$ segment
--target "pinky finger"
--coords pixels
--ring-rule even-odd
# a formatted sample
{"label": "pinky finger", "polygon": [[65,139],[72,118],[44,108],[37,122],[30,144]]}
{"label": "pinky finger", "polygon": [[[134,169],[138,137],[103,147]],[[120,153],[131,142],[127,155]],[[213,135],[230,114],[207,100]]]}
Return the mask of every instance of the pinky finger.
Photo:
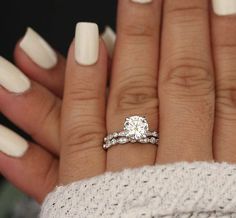
{"label": "pinky finger", "polygon": [[54,158],[51,154],[39,146],[35,144],[26,142],[25,140],[10,130],[0,125],[0,149],[3,153],[0,153],[0,170],[1,174],[13,184],[21,190],[27,194],[31,196],[40,203],[43,201],[46,196],[56,185],[58,177],[58,160]]}

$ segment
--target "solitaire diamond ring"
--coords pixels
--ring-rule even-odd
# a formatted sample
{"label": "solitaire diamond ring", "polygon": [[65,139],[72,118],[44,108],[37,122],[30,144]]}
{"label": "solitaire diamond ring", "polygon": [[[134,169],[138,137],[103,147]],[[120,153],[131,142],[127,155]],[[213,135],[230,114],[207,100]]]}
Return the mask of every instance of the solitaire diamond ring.
{"label": "solitaire diamond ring", "polygon": [[120,132],[116,132],[108,135],[108,136],[104,138],[104,144],[102,148],[107,149],[113,146],[114,145],[130,143],[137,143],[148,144],[148,143],[157,145],[159,141],[159,134],[155,131],[150,131],[149,128],[148,123],[145,117],[137,116],[132,116],[125,119],[124,128],[124,130]]}

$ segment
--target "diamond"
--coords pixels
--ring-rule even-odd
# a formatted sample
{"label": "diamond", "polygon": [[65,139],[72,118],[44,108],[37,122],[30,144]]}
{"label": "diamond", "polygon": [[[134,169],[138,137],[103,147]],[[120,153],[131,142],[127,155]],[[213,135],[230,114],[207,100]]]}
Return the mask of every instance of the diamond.
{"label": "diamond", "polygon": [[156,142],[156,138],[152,137],[150,140],[150,143],[155,144],[156,144],[157,140]]}
{"label": "diamond", "polygon": [[116,139],[112,139],[111,142],[112,145],[114,145],[118,142],[117,141]]}
{"label": "diamond", "polygon": [[140,139],[139,142],[145,144],[149,143],[149,139],[147,138],[143,138],[145,139]]}
{"label": "diamond", "polygon": [[118,139],[118,143],[123,144],[127,143],[128,141],[128,139],[124,137]]}
{"label": "diamond", "polygon": [[113,137],[116,138],[120,135],[116,132],[114,134],[113,132]]}
{"label": "diamond", "polygon": [[108,135],[107,140],[107,141],[112,139],[113,137],[113,135],[112,134]]}
{"label": "diamond", "polygon": [[153,132],[153,136],[156,137],[158,137],[159,136],[157,132]]}
{"label": "diamond", "polygon": [[143,139],[147,137],[147,133],[149,129],[147,121],[144,117],[136,116],[132,116],[128,118],[127,117],[124,125],[124,129],[127,133],[127,137],[130,137],[131,139],[138,140]]}
{"label": "diamond", "polygon": [[108,148],[112,146],[111,140],[110,142],[109,140],[106,144],[106,145]]}
{"label": "diamond", "polygon": [[123,131],[119,133],[118,136],[122,137],[126,136],[126,133]]}

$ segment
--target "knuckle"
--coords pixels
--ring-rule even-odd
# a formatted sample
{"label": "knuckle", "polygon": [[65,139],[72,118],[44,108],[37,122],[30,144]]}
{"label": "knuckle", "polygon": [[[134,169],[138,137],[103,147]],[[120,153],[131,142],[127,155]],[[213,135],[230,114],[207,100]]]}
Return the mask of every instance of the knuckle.
{"label": "knuckle", "polygon": [[[46,98],[42,98],[41,103],[41,109],[38,111],[42,112],[38,115],[37,120],[38,125],[41,129],[41,127],[49,124],[54,123],[59,120],[60,116],[60,103],[56,97],[55,97],[49,101],[46,96]],[[31,131],[30,135],[34,138],[37,138],[39,131],[40,130],[36,128],[32,128]]]}
{"label": "knuckle", "polygon": [[[140,107],[140,108],[149,109],[153,109],[157,110],[158,103],[157,94],[157,85],[156,78],[151,77],[153,76],[148,76],[146,72],[149,69],[144,69],[137,67],[137,70],[136,68],[128,69],[128,71],[134,71],[135,69],[136,75],[134,76],[127,76],[120,81],[119,86],[117,89],[117,93],[115,98],[117,102],[117,110],[120,111],[124,111],[136,109]],[[131,73],[127,72],[126,75],[133,75],[133,73]]]}
{"label": "knuckle", "polygon": [[79,101],[79,102],[95,100],[96,101],[100,99],[101,99],[102,95],[101,92],[99,92],[96,86],[92,85],[91,86],[91,82],[88,82],[80,80],[79,83],[74,84],[72,88],[70,90],[69,95],[69,99],[75,101]]}
{"label": "knuckle", "polygon": [[43,166],[36,171],[35,169],[34,174],[35,178],[38,178],[37,183],[38,181],[38,190],[37,188],[33,194],[32,192],[32,194],[37,201],[41,203],[42,203],[45,198],[47,195],[49,193],[55,188],[58,182],[58,174],[59,164],[57,159],[53,157],[48,157],[50,158],[45,158],[45,161]]}
{"label": "knuckle", "polygon": [[217,52],[218,50],[222,55],[223,57],[225,53],[226,54],[229,56],[234,57],[235,57],[236,45],[236,43],[235,42],[229,43],[228,44],[225,40],[224,42],[219,42],[214,44],[214,46]]}
{"label": "knuckle", "polygon": [[57,180],[57,176],[58,162],[56,159],[52,158],[51,162],[49,163],[47,168],[45,170],[44,175],[40,175],[45,179],[42,180],[43,182],[42,186],[45,191],[45,193],[47,193],[51,192],[52,189],[56,186]]}
{"label": "knuckle", "polygon": [[122,28],[121,32],[127,37],[138,38],[149,38],[154,36],[155,30],[155,29],[152,23],[151,22],[149,23],[144,19],[134,22],[131,22],[127,24],[125,24]]}
{"label": "knuckle", "polygon": [[43,116],[41,120],[41,124],[42,122],[43,124],[47,122],[47,121],[53,119],[51,118],[56,118],[53,116],[57,115],[56,116],[58,115],[59,117],[59,113],[56,113],[60,111],[56,109],[59,107],[59,103],[57,99],[55,97],[54,100],[52,100],[46,107],[45,105],[47,104],[44,104],[44,109],[45,107],[44,111],[45,109]]}
{"label": "knuckle", "polygon": [[221,118],[232,121],[235,121],[236,119],[236,86],[234,85],[236,81],[236,78],[232,78],[227,81],[222,82],[222,84],[218,86],[216,94],[216,117]]}
{"label": "knuckle", "polygon": [[207,6],[197,5],[192,5],[194,6],[184,7],[178,7],[170,8],[170,9],[166,11],[166,15],[169,16],[170,20],[170,22],[177,24],[189,24],[193,25],[203,21],[202,17],[208,14],[208,8]]}
{"label": "knuckle", "polygon": [[165,76],[161,84],[163,89],[166,93],[175,97],[178,96],[178,97],[199,96],[203,96],[212,94],[214,90],[214,84],[213,77],[210,71],[211,70],[205,69],[207,68],[191,65],[179,65],[169,70],[164,74]]}
{"label": "knuckle", "polygon": [[101,124],[96,123],[99,121],[90,122],[90,124],[80,121],[82,122],[77,123],[69,128],[67,128],[67,133],[64,137],[64,140],[63,140],[66,144],[67,149],[69,153],[77,153],[83,151],[92,149],[96,149],[97,147],[102,145],[104,136],[105,136],[105,129],[101,127]]}
{"label": "knuckle", "polygon": [[230,58],[235,59],[236,45],[235,41],[231,42],[229,42],[225,40],[220,40],[216,42],[215,41],[214,45],[216,53],[218,53],[222,56],[220,57],[225,57],[230,59],[232,59]]}

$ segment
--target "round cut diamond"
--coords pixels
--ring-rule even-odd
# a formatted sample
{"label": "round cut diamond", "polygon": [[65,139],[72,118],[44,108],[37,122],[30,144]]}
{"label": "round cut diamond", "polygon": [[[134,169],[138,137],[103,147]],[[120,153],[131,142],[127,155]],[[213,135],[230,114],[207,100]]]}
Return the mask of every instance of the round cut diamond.
{"label": "round cut diamond", "polygon": [[118,142],[117,141],[116,139],[112,139],[111,142],[112,145],[114,145]]}
{"label": "round cut diamond", "polygon": [[147,120],[143,117],[137,116],[134,116],[127,118],[124,125],[124,129],[127,133],[127,137],[130,137],[131,139],[138,140],[142,139],[147,137],[147,131],[149,130]]}
{"label": "round cut diamond", "polygon": [[156,144],[156,138],[152,137],[150,140],[150,141],[152,144]]}
{"label": "round cut diamond", "polygon": [[113,137],[116,138],[120,135],[116,132],[114,134],[113,132]]}

